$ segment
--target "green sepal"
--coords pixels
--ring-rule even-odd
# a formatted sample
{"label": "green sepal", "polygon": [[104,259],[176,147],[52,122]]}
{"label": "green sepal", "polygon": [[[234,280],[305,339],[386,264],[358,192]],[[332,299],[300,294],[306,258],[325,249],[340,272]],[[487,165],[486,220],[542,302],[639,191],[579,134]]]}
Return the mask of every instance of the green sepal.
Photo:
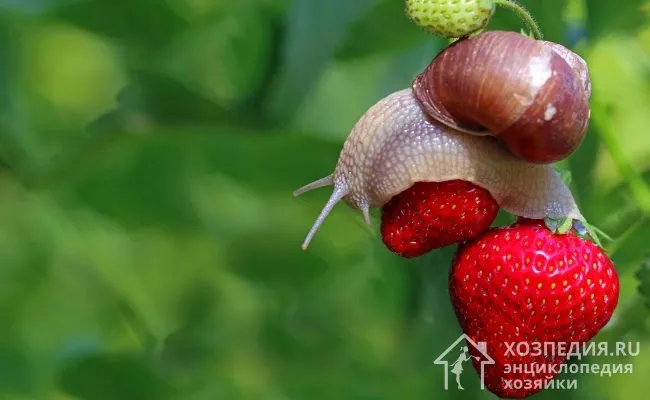
{"label": "green sepal", "polygon": [[601,230],[594,226],[586,222],[586,220],[580,220],[569,218],[544,218],[545,224],[549,230],[556,234],[565,234],[574,231],[581,237],[589,237],[595,244],[604,249],[603,245],[600,238],[604,238],[609,241],[612,241],[612,238]]}
{"label": "green sepal", "polygon": [[548,217],[544,219],[546,227],[554,233],[561,234],[565,234],[569,232],[573,228],[573,224],[574,220],[571,218],[566,218],[556,219]]}

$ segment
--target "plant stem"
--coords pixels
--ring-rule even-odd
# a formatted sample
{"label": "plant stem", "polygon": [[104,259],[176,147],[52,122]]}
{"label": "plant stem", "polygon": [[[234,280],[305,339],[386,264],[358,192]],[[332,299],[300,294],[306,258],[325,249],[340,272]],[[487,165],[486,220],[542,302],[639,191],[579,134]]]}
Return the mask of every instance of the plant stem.
{"label": "plant stem", "polygon": [[647,221],[647,214],[644,214],[633,223],[621,234],[615,239],[608,249],[608,254],[610,258],[616,253],[630,236]]}
{"label": "plant stem", "polygon": [[625,154],[612,127],[606,122],[609,116],[606,106],[596,101],[592,101],[592,108],[594,117],[593,122],[596,128],[596,131],[610,155],[621,175],[627,183],[634,201],[647,218],[650,214],[650,188],[637,171],[635,167]]}
{"label": "plant stem", "polygon": [[544,37],[537,23],[529,11],[524,7],[517,3],[513,0],[495,0],[495,4],[509,9],[519,16],[529,27],[534,35],[535,39],[540,40]]}

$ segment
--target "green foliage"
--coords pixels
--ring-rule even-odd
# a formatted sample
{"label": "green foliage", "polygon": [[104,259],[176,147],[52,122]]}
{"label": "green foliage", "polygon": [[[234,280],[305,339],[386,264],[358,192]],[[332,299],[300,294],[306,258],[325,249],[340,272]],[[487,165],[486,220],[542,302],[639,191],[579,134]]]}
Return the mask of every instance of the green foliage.
{"label": "green foliage", "polygon": [[94,33],[104,35],[145,51],[154,49],[159,46],[167,44],[175,35],[187,28],[186,22],[167,3],[154,0],[140,0],[136,8],[129,0],[93,0],[80,2],[72,2],[55,10],[54,16]]}
{"label": "green foliage", "polygon": [[[463,375],[466,392],[443,391],[443,371],[431,363],[460,333],[448,300],[447,277],[453,247],[408,261],[387,252],[377,235],[378,212],[370,229],[358,213],[340,204],[305,253],[299,245],[329,194],[326,188],[295,199],[290,193],[304,183],[332,172],[347,131],[366,108],[388,93],[406,87],[445,43],[410,24],[403,13],[403,0],[326,1],[310,0],[118,0],[0,0],[0,322],[0,399],[303,399],[486,398],[473,374]],[[647,238],[650,234],[650,169],[647,105],[650,101],[650,33],[643,1],[528,0],[520,2],[534,14],[547,39],[573,46],[588,61],[593,80],[592,121],[586,141],[570,159],[558,166],[569,182],[588,221],[614,237],[606,243],[621,277],[620,307],[601,340],[639,340],[643,345],[639,357],[606,361],[634,364],[634,374],[605,377],[580,374],[578,391],[540,393],[537,398],[633,399],[648,391],[649,344],[648,277]],[[487,29],[524,29],[514,14],[500,8]],[[512,217],[501,212],[498,224],[512,222]]]}
{"label": "green foliage", "polygon": [[630,0],[623,2],[613,2],[606,0],[586,0],[587,22],[589,29],[589,34],[594,37],[597,37],[616,32],[626,31],[633,32],[648,21],[650,15],[647,1],[643,0]]}
{"label": "green foliage", "polygon": [[[544,1],[532,0],[522,0],[517,2],[528,9],[540,27],[544,35],[544,39],[562,43],[566,37],[566,27],[561,21],[557,21],[562,17],[562,10],[565,6],[568,0],[548,0]],[[500,29],[511,30],[519,32],[522,29],[529,31],[525,23],[514,13],[508,9],[498,7],[494,17],[487,29]]]}
{"label": "green foliage", "polygon": [[323,71],[326,64],[330,61],[342,44],[352,21],[359,17],[373,2],[372,0],[361,0],[352,2],[347,0],[333,0],[325,2],[314,0],[294,1],[287,12],[288,22],[285,28],[286,37],[280,61],[280,67],[269,107],[270,113],[277,118],[288,118],[313,86]]}
{"label": "green foliage", "polygon": [[348,59],[366,57],[372,55],[399,51],[431,38],[408,19],[404,12],[404,5],[400,1],[380,0],[366,13],[351,24],[347,38],[337,54],[340,59]]}
{"label": "green foliage", "polygon": [[118,355],[91,355],[75,360],[64,366],[60,372],[59,383],[62,390],[75,397],[91,400],[109,400],[113,399],[138,400],[154,400],[171,398],[171,392],[169,386],[153,371],[151,366],[136,357],[128,355],[116,354]]}
{"label": "green foliage", "polygon": [[646,260],[639,269],[637,273],[637,277],[640,283],[639,286],[639,290],[640,294],[644,297],[646,306],[650,308],[650,265]]}

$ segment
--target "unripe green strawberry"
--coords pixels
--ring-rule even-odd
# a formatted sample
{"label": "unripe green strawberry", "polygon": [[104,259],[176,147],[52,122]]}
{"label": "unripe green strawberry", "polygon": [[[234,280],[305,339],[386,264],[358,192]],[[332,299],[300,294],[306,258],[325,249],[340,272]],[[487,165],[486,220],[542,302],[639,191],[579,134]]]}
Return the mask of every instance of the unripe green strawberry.
{"label": "unripe green strawberry", "polygon": [[480,30],[486,26],[494,12],[495,8],[495,0],[406,0],[406,12],[409,18],[417,25],[437,35],[448,38],[456,38],[465,36],[471,34]]}

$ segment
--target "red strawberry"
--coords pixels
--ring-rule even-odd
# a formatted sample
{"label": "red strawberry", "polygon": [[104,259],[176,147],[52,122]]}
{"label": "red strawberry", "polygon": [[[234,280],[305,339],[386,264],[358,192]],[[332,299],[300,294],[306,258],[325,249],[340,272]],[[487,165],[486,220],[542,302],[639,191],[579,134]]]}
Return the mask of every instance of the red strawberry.
{"label": "red strawberry", "polygon": [[417,182],[408,189],[393,197],[382,209],[381,233],[384,244],[392,251],[404,257],[416,257],[436,249],[478,236],[489,227],[496,217],[499,207],[488,191],[467,181],[454,180],[442,182]]}
{"label": "red strawberry", "polygon": [[[595,244],[572,233],[561,235],[552,233],[541,221],[521,220],[513,226],[489,230],[479,238],[460,246],[454,260],[450,274],[450,295],[456,315],[464,332],[476,342],[486,342],[488,354],[496,363],[485,367],[485,386],[497,396],[511,398],[523,398],[539,391],[556,376],[560,365],[566,361],[568,342],[582,343],[591,340],[609,320],[618,302],[619,282],[616,270],[606,254]],[[508,350],[507,344],[519,346],[519,351]],[[533,349],[534,343],[541,343],[541,353]],[[547,364],[546,374],[535,365]],[[480,372],[479,362],[473,359],[474,367]],[[533,368],[521,370],[525,364]],[[562,346],[557,342],[565,342],[564,351]],[[472,354],[478,356],[475,348]],[[532,382],[532,388],[526,381]]]}

